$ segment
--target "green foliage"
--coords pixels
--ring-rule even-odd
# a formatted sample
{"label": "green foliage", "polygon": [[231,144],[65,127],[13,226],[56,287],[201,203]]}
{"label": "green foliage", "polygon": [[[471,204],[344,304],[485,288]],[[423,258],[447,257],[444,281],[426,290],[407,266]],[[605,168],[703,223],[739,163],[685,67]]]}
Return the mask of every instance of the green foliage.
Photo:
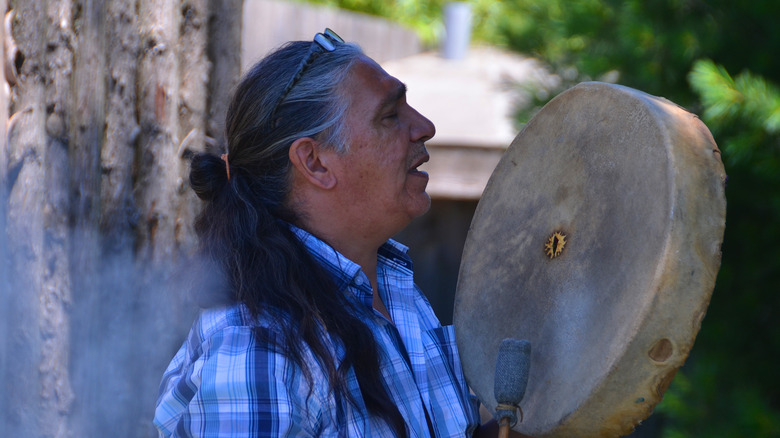
{"label": "green foliage", "polygon": [[441,11],[446,1],[442,0],[419,1],[409,0],[375,1],[369,0],[310,0],[310,3],[323,4],[363,13],[387,18],[407,26],[417,32],[424,44],[431,47],[439,40],[443,31],[443,24]]}
{"label": "green foliage", "polygon": [[678,66],[688,65],[704,52],[707,39],[700,36],[715,33],[716,24],[708,15],[706,6],[702,2],[670,1],[646,1],[642,0],[614,1],[590,0],[574,2],[554,0],[550,1],[511,1],[524,18],[517,21],[512,15],[504,15],[499,25],[504,42],[510,47],[521,52],[533,54],[548,62],[558,72],[574,68],[579,80],[599,79],[611,71],[618,71],[620,83],[655,94],[663,94],[674,101],[685,105],[691,102],[684,74],[679,74]]}
{"label": "green foliage", "polygon": [[[386,18],[404,25],[415,31],[419,36],[426,47],[432,48],[436,46],[444,35],[443,8],[451,0],[389,0],[383,1],[361,0],[309,0],[310,3],[323,4]],[[506,45],[504,35],[499,29],[507,14],[511,14],[527,26],[533,26],[532,22],[525,20],[515,12],[517,8],[515,2],[488,0],[466,0],[472,6],[473,26],[472,35],[475,40],[488,42],[500,45]]]}
{"label": "green foliage", "polygon": [[764,78],[745,71],[733,79],[724,68],[709,60],[701,60],[696,63],[689,76],[692,87],[700,97],[704,109],[703,117],[728,141],[724,143],[724,151],[730,159],[730,164],[756,164],[753,168],[756,172],[768,178],[776,176],[780,171],[780,163],[778,159],[778,134],[780,134],[780,91],[774,84],[767,82]]}
{"label": "green foliage", "polygon": [[664,436],[671,437],[687,432],[692,436],[738,437],[780,437],[780,377],[776,371],[780,342],[780,328],[774,318],[780,311],[780,227],[780,127],[780,90],[771,82],[746,70],[733,78],[724,67],[710,60],[700,60],[695,63],[688,76],[692,89],[700,99],[703,119],[711,129],[722,150],[729,177],[727,188],[728,209],[727,228],[723,246],[723,263],[711,305],[684,378],[676,379],[659,409],[670,420]]}
{"label": "green foliage", "polygon": [[715,65],[711,60],[701,60],[696,63],[689,77],[693,88],[699,94],[706,109],[704,115],[714,122],[730,122],[734,120],[741,120],[748,123],[752,129],[762,129],[771,134],[779,133],[780,129],[780,93],[777,87],[766,81],[763,77],[757,76],[747,71],[732,79],[724,67]]}

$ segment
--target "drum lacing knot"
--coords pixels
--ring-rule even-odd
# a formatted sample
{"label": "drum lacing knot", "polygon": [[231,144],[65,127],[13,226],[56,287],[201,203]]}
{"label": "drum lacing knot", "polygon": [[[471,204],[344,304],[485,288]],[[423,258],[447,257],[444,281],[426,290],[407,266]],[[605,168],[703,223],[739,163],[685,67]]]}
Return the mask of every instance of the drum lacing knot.
{"label": "drum lacing knot", "polygon": [[518,419],[515,413],[516,410],[518,410],[520,414],[520,422],[524,421],[523,420],[523,413],[522,409],[518,406],[513,405],[509,404],[503,404],[499,403],[496,407],[496,418],[499,420],[506,418],[510,420],[510,427],[514,426],[517,423]]}

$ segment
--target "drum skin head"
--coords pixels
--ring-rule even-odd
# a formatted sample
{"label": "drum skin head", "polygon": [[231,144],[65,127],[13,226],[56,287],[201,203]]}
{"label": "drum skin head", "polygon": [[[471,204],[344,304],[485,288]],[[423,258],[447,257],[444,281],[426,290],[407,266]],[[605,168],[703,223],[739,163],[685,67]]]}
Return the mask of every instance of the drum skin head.
{"label": "drum skin head", "polygon": [[706,311],[720,264],[720,250],[725,224],[725,174],[719,151],[707,127],[694,115],[667,100],[619,85],[590,82],[577,85],[550,101],[519,133],[494,171],[478,205],[464,248],[455,301],[454,321],[463,368],[470,386],[490,412],[495,412],[494,373],[499,343],[505,338],[528,339],[532,346],[529,381],[521,406],[525,418],[512,429],[536,437],[616,437],[630,433],[639,422],[648,417],[688,355]]}

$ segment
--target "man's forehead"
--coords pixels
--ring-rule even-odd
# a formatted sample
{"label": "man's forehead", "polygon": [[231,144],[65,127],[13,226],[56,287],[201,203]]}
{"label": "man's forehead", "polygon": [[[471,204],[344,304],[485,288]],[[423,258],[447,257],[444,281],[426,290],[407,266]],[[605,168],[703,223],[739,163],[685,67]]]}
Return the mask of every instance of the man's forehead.
{"label": "man's forehead", "polygon": [[365,57],[353,67],[352,75],[354,80],[357,82],[352,85],[357,85],[358,89],[347,90],[359,95],[369,93],[373,94],[380,99],[379,106],[384,105],[389,102],[393,102],[403,97],[406,93],[406,85],[396,78],[387,73],[385,70],[374,61],[369,58]]}

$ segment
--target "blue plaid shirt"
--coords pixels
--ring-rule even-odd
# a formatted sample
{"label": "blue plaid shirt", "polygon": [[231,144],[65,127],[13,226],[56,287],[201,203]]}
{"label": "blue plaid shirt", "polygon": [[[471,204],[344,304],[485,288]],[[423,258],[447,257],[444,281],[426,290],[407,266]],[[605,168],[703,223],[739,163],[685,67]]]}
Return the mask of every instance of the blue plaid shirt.
{"label": "blue plaid shirt", "polygon": [[[309,350],[305,358],[313,376],[313,388],[297,366],[275,347],[257,338],[256,330],[260,329],[273,339],[282,340],[267,322],[253,319],[244,305],[236,305],[204,310],[163,376],[154,421],[160,436],[193,437],[264,437],[287,436],[389,437],[394,435],[384,421],[369,414],[364,405],[354,372],[348,372],[348,389],[360,407],[347,402],[338,407],[329,385],[327,376]],[[346,290],[356,302],[372,310],[361,317],[373,333],[381,349],[380,368],[390,395],[404,418],[410,437],[458,437],[471,436],[479,423],[478,403],[469,391],[462,372],[452,326],[442,327],[426,299],[413,282],[411,262],[403,245],[390,240],[380,249],[378,257],[378,290],[392,318],[392,323],[372,309],[372,291],[369,280],[358,266],[309,233],[294,227],[300,238],[319,262],[331,272],[341,290]],[[428,410],[434,430],[430,431],[423,406]],[[337,342],[328,341],[338,356]]]}

